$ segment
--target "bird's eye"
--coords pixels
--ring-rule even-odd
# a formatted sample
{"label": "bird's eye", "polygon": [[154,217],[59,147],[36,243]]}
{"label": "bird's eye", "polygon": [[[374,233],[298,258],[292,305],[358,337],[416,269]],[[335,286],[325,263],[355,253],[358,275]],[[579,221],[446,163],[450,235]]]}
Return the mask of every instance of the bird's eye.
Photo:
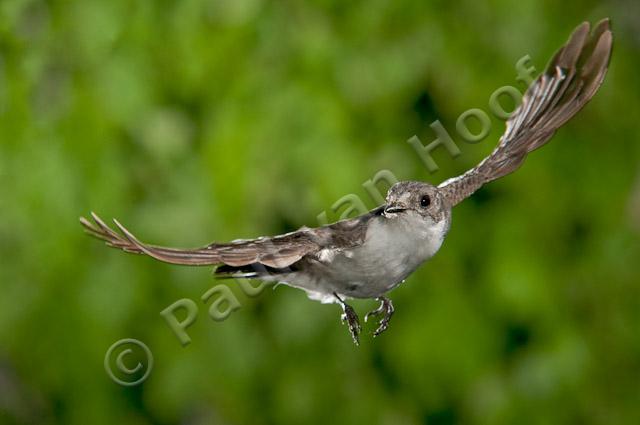
{"label": "bird's eye", "polygon": [[429,206],[431,202],[431,200],[429,196],[427,195],[423,195],[420,201],[420,203],[421,207],[425,208]]}

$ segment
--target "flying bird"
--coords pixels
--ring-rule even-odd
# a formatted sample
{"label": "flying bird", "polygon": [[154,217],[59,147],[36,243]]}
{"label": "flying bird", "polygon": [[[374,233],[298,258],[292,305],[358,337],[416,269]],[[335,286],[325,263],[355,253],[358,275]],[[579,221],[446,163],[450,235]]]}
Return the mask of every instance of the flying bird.
{"label": "flying bird", "polygon": [[513,172],[521,165],[529,153],[547,143],[558,129],[571,118],[590,100],[602,83],[608,68],[612,45],[612,36],[608,18],[597,24],[590,34],[590,23],[584,22],[575,29],[568,41],[553,57],[544,72],[531,84],[518,107],[507,121],[505,131],[492,153],[472,169],[437,186],[417,181],[401,181],[392,186],[387,193],[385,204],[363,215],[317,228],[304,227],[296,231],[277,236],[210,244],[197,249],[180,249],[144,244],[116,220],[114,221],[120,233],[110,228],[95,214],[91,212],[91,221],[83,217],[79,220],[89,234],[105,241],[107,245],[131,253],[144,254],[166,263],[197,266],[216,266],[215,276],[219,278],[252,278],[281,283],[304,290],[312,300],[341,305],[342,321],[346,322],[353,341],[358,345],[361,328],[357,314],[347,301],[351,299],[377,299],[381,304],[364,318],[379,317],[374,337],[386,330],[394,310],[392,302],[386,295],[439,250],[450,228],[452,208],[487,183]]}

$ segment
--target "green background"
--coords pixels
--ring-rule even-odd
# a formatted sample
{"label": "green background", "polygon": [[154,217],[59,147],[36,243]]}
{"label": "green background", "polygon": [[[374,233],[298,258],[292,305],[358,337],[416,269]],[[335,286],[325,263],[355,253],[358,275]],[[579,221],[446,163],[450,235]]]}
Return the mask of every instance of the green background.
{"label": "green background", "polygon": [[[605,424],[640,423],[640,161],[639,125],[640,9],[635,1],[430,1],[313,2],[245,0],[132,1],[128,0],[27,1],[1,0],[0,9],[0,423],[158,424]],[[527,53],[539,71],[580,21],[612,17],[615,45],[610,71],[596,98],[544,148],[535,152],[518,172],[489,185],[455,209],[452,229],[440,252],[391,294],[397,309],[389,330],[374,341],[367,323],[360,348],[354,346],[339,319],[339,306],[308,301],[303,292],[282,286],[251,299],[228,281],[242,306],[223,323],[211,321],[201,295],[216,284],[209,269],[171,266],[110,250],[83,234],[77,218],[93,210],[106,218],[117,217],[144,241],[165,245],[188,246],[289,231],[303,225],[317,225],[317,215],[326,210],[331,221],[340,216],[329,209],[340,197],[353,192],[370,208],[375,205],[361,185],[383,168],[400,178],[439,182],[467,170],[493,149],[504,124],[493,116],[491,136],[479,144],[465,143],[455,132],[456,117],[469,108],[488,110],[489,95],[501,85],[517,85],[514,63]],[[109,346],[121,338],[136,338],[148,344],[156,362],[146,382],[133,388],[118,386],[107,375],[102,362]],[[429,174],[406,140],[415,134],[426,144],[436,137],[428,124],[439,118],[463,152],[454,159],[442,148],[434,155],[441,170]],[[191,298],[199,308],[198,321],[188,329],[193,342],[183,348],[158,313],[180,298]],[[373,300],[352,303],[361,315],[376,306]]]}

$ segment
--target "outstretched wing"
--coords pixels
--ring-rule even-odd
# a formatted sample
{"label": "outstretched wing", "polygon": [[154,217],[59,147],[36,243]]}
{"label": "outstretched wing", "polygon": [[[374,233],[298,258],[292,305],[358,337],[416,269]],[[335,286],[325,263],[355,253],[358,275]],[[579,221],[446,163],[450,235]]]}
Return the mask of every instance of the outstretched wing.
{"label": "outstretched wing", "polygon": [[589,23],[585,22],[576,28],[566,44],[555,54],[543,74],[538,77],[524,95],[522,103],[507,122],[505,132],[495,150],[477,166],[460,176],[447,180],[438,186],[450,206],[454,206],[472,194],[484,184],[515,171],[523,162],[528,153],[547,143],[558,128],[568,121],[590,100],[602,83],[607,71],[612,45],[612,35],[607,18],[597,24],[591,36]]}
{"label": "outstretched wing", "polygon": [[107,245],[130,253],[145,254],[166,263],[185,265],[216,265],[223,264],[233,269],[252,266],[258,269],[282,269],[288,267],[306,255],[316,252],[320,249],[315,237],[309,230],[302,230],[270,238],[265,237],[251,240],[241,240],[223,244],[214,244],[194,249],[179,249],[162,247],[146,244],[141,242],[115,219],[114,222],[122,234],[117,233],[108,226],[95,214],[91,212],[92,222],[81,216],[80,221],[89,234],[105,241]]}

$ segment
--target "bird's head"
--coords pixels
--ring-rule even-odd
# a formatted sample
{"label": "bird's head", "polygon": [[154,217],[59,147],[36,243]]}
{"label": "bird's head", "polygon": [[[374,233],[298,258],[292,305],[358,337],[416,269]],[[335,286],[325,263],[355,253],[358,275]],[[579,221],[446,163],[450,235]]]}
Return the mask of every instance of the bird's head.
{"label": "bird's head", "polygon": [[417,215],[434,224],[446,220],[450,217],[450,208],[445,201],[444,197],[437,187],[424,182],[410,181],[403,181],[395,184],[390,188],[387,194],[384,212],[385,216],[390,217],[400,217],[404,215]]}

